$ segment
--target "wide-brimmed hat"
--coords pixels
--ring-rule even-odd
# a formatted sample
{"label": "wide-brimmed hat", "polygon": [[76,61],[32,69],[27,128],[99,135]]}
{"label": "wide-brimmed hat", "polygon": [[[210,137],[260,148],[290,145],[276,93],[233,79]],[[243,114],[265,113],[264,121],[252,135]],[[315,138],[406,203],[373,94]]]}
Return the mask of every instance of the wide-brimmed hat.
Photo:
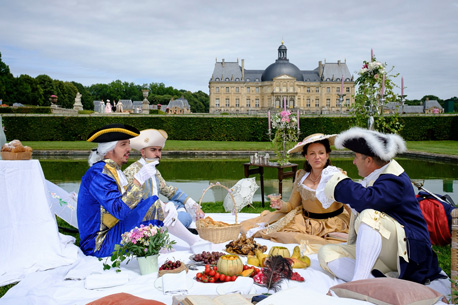
{"label": "wide-brimmed hat", "polygon": [[304,146],[308,144],[328,139],[330,145],[333,145],[337,134],[326,135],[321,133],[317,133],[308,136],[298,143],[292,148],[288,150],[288,154],[299,152],[302,152]]}
{"label": "wide-brimmed hat", "polygon": [[346,148],[358,153],[373,157],[376,156],[382,160],[388,161],[395,157],[399,153],[405,152],[407,149],[404,141],[401,136],[394,134],[384,134],[379,132],[357,127],[352,128],[343,132],[336,137],[335,143],[335,147],[339,149]]}
{"label": "wide-brimmed hat", "polygon": [[87,140],[88,142],[103,143],[124,140],[133,138],[139,135],[140,131],[134,127],[129,125],[121,124],[109,124],[98,129],[90,133]]}
{"label": "wide-brimmed hat", "polygon": [[139,136],[136,137],[130,140],[130,147],[138,151],[146,147],[155,146],[159,146],[163,148],[168,137],[167,133],[163,130],[151,129],[147,129],[141,131]]}

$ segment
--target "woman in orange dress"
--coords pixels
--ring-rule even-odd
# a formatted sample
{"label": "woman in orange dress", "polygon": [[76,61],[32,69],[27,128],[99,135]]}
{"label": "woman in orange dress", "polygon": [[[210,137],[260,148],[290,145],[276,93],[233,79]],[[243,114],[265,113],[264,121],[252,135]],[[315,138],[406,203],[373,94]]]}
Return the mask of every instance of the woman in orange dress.
{"label": "woman in orange dress", "polygon": [[349,210],[342,203],[334,202],[325,207],[315,196],[316,188],[324,188],[325,184],[320,182],[322,173],[331,171],[340,171],[340,169],[330,165],[329,155],[331,151],[330,146],[337,135],[312,134],[287,152],[290,153],[301,152],[305,159],[304,169],[297,172],[291,196],[287,202],[280,199],[271,198],[271,207],[277,210],[273,212],[265,210],[259,216],[242,222],[242,233],[252,236],[271,240],[275,242],[286,243],[300,243],[307,240],[310,244],[323,244],[335,242],[342,242],[348,232],[350,217]]}

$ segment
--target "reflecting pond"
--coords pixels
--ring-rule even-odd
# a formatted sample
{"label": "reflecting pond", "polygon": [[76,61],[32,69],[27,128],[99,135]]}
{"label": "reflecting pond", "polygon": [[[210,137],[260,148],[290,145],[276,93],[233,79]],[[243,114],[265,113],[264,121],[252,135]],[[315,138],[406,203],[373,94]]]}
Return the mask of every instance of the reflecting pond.
{"label": "reflecting pond", "polygon": [[[211,183],[219,182],[228,187],[232,187],[236,182],[244,177],[243,163],[248,162],[248,157],[232,156],[207,156],[203,157],[187,156],[173,156],[165,155],[158,167],[167,182],[180,188],[198,202],[201,197],[204,189]],[[406,171],[412,180],[424,179],[424,188],[434,193],[450,195],[454,201],[458,204],[458,164],[422,159],[397,158],[397,160]],[[46,179],[57,184],[69,192],[73,191],[78,192],[81,178],[88,168],[87,157],[64,157],[54,156],[50,157],[42,156],[33,156],[40,161]],[[356,167],[352,163],[352,158],[331,155],[332,164],[345,170],[350,177],[357,181],[361,179],[358,175]],[[264,176],[265,194],[278,192],[277,170],[273,168],[265,168]],[[205,194],[202,202],[222,201],[227,193],[223,188],[213,188]],[[283,196],[288,199],[292,186],[292,179],[284,179],[283,184]],[[291,162],[298,164],[298,168],[303,168],[304,159],[292,159]],[[255,194],[254,201],[261,201],[260,187]],[[259,175],[254,175],[257,184],[260,186]],[[131,156],[132,162],[138,157]]]}

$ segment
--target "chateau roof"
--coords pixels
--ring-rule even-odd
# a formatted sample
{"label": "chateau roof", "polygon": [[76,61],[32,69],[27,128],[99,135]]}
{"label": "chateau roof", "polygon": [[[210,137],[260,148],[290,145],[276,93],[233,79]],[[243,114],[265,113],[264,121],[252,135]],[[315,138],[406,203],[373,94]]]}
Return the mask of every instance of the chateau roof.
{"label": "chateau roof", "polygon": [[173,99],[170,100],[168,105],[165,107],[171,109],[169,108],[177,107],[183,109],[190,109],[190,106],[187,100],[183,97],[183,96],[175,100]]}

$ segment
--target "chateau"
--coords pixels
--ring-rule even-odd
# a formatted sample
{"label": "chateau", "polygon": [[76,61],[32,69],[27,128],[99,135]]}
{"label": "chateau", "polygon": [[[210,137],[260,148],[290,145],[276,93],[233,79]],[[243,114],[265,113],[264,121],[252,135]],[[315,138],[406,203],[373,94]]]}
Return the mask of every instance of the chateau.
{"label": "chateau", "polygon": [[[251,70],[245,69],[244,60],[234,62],[216,61],[212,76],[209,83],[210,113],[241,113],[248,114],[267,113],[267,111],[283,108],[285,99],[287,108],[295,111],[299,110],[301,114],[323,114],[347,112],[350,105],[354,103],[355,86],[353,78],[345,62],[329,63],[319,61],[316,70],[301,70],[295,65],[289,62],[286,46],[282,43],[278,49],[278,59],[264,70]],[[339,102],[342,87],[344,93],[341,106]]]}

